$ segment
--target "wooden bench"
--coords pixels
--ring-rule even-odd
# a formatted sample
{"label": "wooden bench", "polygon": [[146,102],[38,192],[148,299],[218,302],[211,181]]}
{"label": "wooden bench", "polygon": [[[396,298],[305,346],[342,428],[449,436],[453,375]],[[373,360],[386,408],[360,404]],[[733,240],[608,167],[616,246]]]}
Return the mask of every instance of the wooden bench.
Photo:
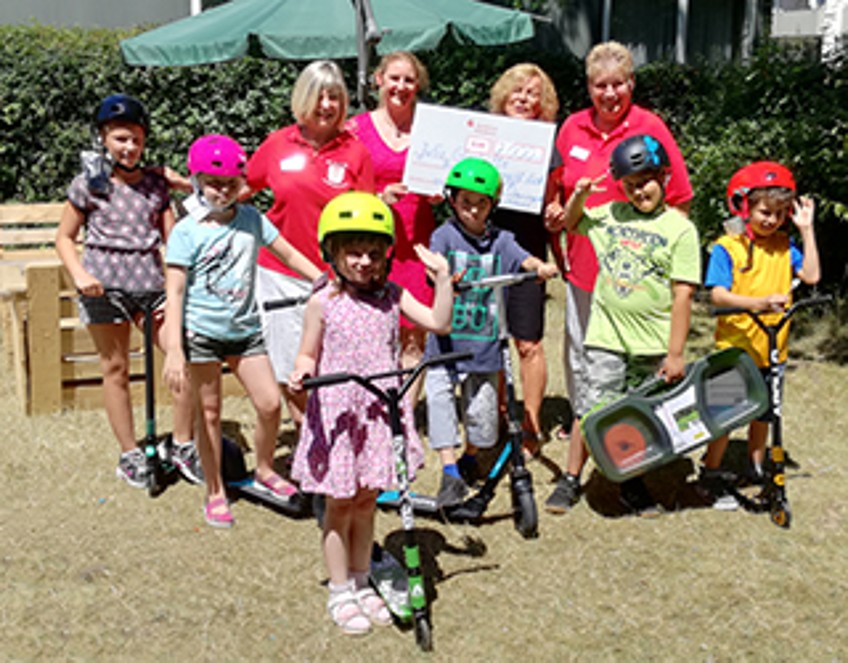
{"label": "wooden bench", "polygon": [[[63,204],[46,203],[30,205],[9,204],[0,206],[0,274],[0,321],[2,325],[4,360],[14,375],[18,400],[27,415],[55,412],[68,408],[102,408],[102,377],[98,355],[87,329],[79,322],[76,292],[70,276],[55,254],[55,235]],[[144,364],[143,335],[134,327],[131,337],[130,379],[133,403],[142,403],[144,398]],[[157,403],[170,402],[170,394],[161,379],[162,353],[157,350],[154,358]],[[224,395],[240,395],[244,392],[233,375],[225,374],[223,386]]]}
{"label": "wooden bench", "polygon": [[0,205],[0,261],[10,264],[27,264],[33,261],[39,262],[48,259],[55,259],[55,237],[64,203],[38,203],[28,204],[8,203]]}

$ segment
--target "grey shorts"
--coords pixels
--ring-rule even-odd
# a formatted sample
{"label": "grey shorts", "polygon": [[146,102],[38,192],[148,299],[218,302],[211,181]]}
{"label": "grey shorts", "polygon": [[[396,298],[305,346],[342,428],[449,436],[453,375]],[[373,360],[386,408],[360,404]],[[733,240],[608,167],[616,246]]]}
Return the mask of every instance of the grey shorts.
{"label": "grey shorts", "polygon": [[163,311],[165,300],[165,291],[158,291],[142,293],[130,293],[119,290],[110,290],[100,297],[92,297],[81,295],[78,301],[79,315],[80,321],[84,324],[117,324],[125,322],[136,322],[143,318],[144,307],[150,306],[158,315]]}
{"label": "grey shorts", "polygon": [[612,401],[627,393],[629,389],[636,388],[646,380],[655,376],[666,355],[632,356],[593,347],[586,347],[584,353],[588,377],[585,387],[586,400],[577,404],[576,412],[580,417],[584,416],[592,409]]}
{"label": "grey shorts", "polygon": [[215,339],[193,332],[187,332],[183,343],[185,356],[188,362],[193,364],[219,362],[224,362],[227,358],[252,356],[266,353],[264,342],[261,333],[254,334],[244,339],[236,340],[223,340]]}
{"label": "grey shorts", "polygon": [[564,351],[566,383],[568,396],[575,416],[581,416],[586,413],[581,404],[587,403],[588,395],[586,391],[588,376],[583,343],[588,323],[591,306],[592,293],[573,285],[570,281],[566,281],[566,297]]}
{"label": "grey shorts", "polygon": [[449,371],[441,366],[427,369],[425,384],[427,399],[428,432],[429,444],[433,450],[461,446],[459,423],[457,415],[455,391],[458,382],[460,388],[460,410],[466,438],[472,445],[482,448],[490,448],[496,444],[498,437],[498,372],[451,375]]}
{"label": "grey shorts", "polygon": [[312,290],[312,282],[288,276],[260,266],[257,270],[256,287],[256,296],[262,322],[262,331],[268,355],[272,365],[277,383],[286,384],[294,367],[294,363],[300,347],[305,307],[305,303],[267,311],[263,308],[265,302],[308,296]]}

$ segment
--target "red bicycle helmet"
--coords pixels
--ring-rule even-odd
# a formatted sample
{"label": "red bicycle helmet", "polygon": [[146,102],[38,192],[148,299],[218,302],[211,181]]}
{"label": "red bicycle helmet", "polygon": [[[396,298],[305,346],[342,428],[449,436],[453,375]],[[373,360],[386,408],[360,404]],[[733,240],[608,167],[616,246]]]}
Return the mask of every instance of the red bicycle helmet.
{"label": "red bicycle helmet", "polygon": [[728,183],[727,194],[727,201],[731,214],[738,216],[746,221],[750,215],[748,197],[751,190],[761,188],[780,187],[788,189],[795,193],[797,189],[794,177],[789,169],[779,163],[768,161],[758,161],[747,165],[735,172]]}
{"label": "red bicycle helmet", "polygon": [[200,173],[223,177],[243,177],[247,159],[246,153],[238,142],[226,135],[210,134],[201,137],[194,141],[189,150],[187,166],[190,173],[194,175]]}

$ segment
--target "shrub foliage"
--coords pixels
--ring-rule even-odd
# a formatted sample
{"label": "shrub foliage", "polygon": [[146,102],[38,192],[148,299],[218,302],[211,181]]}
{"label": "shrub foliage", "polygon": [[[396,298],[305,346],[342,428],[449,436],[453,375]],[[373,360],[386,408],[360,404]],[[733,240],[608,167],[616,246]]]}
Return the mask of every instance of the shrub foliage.
{"label": "shrub foliage", "polygon": [[[252,151],[270,130],[292,122],[288,103],[294,78],[303,64],[248,58],[224,64],[185,68],[134,68],[122,63],[118,42],[134,33],[122,31],[63,29],[34,25],[0,27],[0,200],[36,201],[62,199],[66,185],[78,169],[78,152],[90,141],[90,117],[101,97],[120,90],[143,99],[151,112],[153,129],[148,144],[148,161],[183,169],[186,148],[196,136],[210,131],[230,133]],[[848,78],[844,61],[825,66],[789,49],[766,43],[748,63],[699,64],[690,66],[654,62],[637,73],[636,101],[660,113],[670,125],[687,160],[696,194],[691,213],[706,243],[717,236],[726,213],[724,191],[731,172],[749,160],[766,158],[784,162],[795,171],[801,190],[813,194],[818,206],[818,234],[827,284],[844,287],[848,240],[846,184],[848,180]],[[533,60],[550,73],[560,94],[561,117],[588,104],[582,63],[573,57],[532,51],[525,47],[483,48],[458,45],[448,39],[437,51],[421,54],[431,73],[430,102],[485,109],[489,87],[503,69],[519,61]],[[354,83],[355,62],[342,62],[349,82]]]}

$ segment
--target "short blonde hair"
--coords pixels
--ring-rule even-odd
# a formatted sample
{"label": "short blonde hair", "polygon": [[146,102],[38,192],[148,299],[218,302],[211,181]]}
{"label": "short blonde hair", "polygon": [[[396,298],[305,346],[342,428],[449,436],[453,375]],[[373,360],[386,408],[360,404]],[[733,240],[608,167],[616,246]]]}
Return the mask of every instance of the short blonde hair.
{"label": "short blonde hair", "polygon": [[383,56],[374,71],[374,84],[376,88],[376,75],[383,75],[390,64],[397,60],[406,60],[415,69],[419,92],[424,91],[429,87],[429,74],[427,68],[416,55],[408,51],[394,51]]}
{"label": "short blonde hair", "polygon": [[507,99],[511,93],[518,85],[532,78],[537,77],[541,80],[540,120],[551,121],[555,120],[559,107],[558,97],[554,86],[550,78],[541,67],[533,63],[519,63],[506,70],[493,85],[490,91],[489,110],[497,114],[503,114]]}
{"label": "short blonde hair", "polygon": [[345,124],[349,103],[349,96],[342,71],[336,63],[328,60],[317,60],[309,64],[299,75],[293,87],[291,99],[291,109],[297,121],[301,122],[315,109],[321,94],[324,90],[338,94],[341,101],[341,110],[337,128],[341,128]]}
{"label": "short blonde hair", "polygon": [[634,67],[632,54],[626,46],[616,41],[608,41],[596,45],[588,53],[585,60],[585,70],[587,78],[590,82],[602,72],[611,69],[615,69],[627,78],[634,77]]}

